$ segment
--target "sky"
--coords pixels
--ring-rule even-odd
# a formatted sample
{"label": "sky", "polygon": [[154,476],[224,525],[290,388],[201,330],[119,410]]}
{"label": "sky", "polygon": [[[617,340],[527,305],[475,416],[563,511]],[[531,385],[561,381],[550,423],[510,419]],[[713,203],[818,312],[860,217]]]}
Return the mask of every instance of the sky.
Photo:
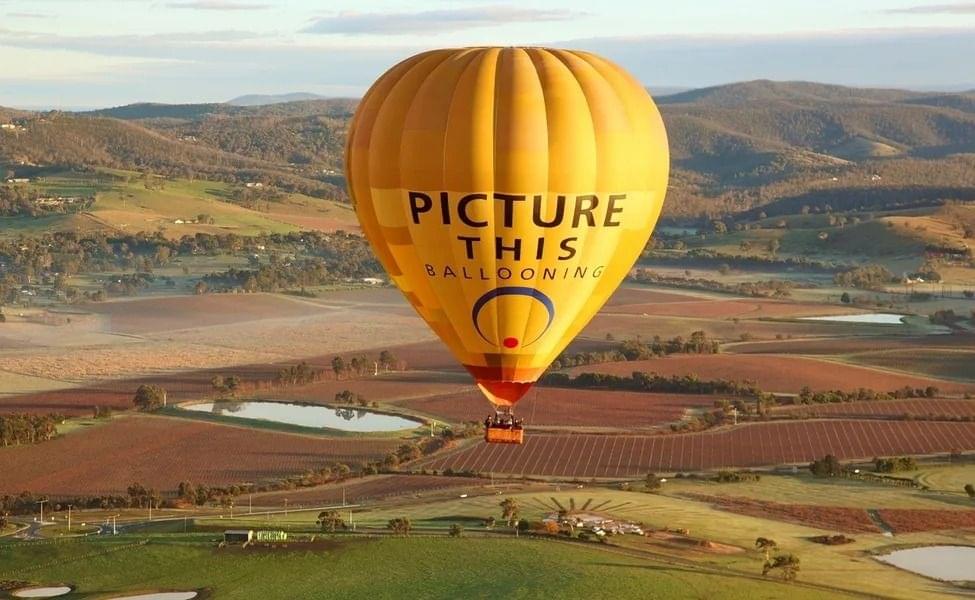
{"label": "sky", "polygon": [[0,106],[73,108],[113,106],[142,101],[174,103],[225,101],[240,95],[309,92],[329,96],[359,97],[386,68],[419,51],[440,47],[528,44],[594,51],[626,67],[651,90],[714,85],[752,79],[803,80],[861,86],[943,90],[975,89],[975,2],[950,0],[547,0],[328,0],[0,0]]}

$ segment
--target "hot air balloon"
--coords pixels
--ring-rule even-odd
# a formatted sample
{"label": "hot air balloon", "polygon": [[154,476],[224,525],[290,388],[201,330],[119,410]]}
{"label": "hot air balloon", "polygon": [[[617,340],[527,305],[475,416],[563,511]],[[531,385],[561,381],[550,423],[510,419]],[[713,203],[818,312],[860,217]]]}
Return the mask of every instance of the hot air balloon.
{"label": "hot air balloon", "polygon": [[511,409],[599,310],[628,273],[645,246],[661,211],[669,173],[669,154],[663,122],[648,93],[639,82],[615,64],[588,52],[538,48],[487,47],[435,50],[416,55],[394,66],[377,80],[361,101],[350,128],[346,153],[346,176],[358,219],[381,264],[411,304],[469,372],[497,412],[485,421],[488,442],[522,443],[523,429]]}

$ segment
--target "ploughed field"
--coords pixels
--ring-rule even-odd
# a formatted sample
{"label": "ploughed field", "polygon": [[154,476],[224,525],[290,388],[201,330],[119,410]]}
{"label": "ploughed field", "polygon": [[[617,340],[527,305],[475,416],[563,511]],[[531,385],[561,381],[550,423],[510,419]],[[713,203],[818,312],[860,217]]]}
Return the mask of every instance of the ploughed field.
{"label": "ploughed field", "polygon": [[327,438],[280,433],[180,419],[132,415],[63,436],[41,444],[3,448],[0,452],[0,494],[15,494],[25,490],[56,495],[124,493],[127,487],[135,482],[164,491],[174,490],[181,481],[214,485],[271,480],[323,467],[330,462],[354,463],[381,459],[402,442],[396,439]]}
{"label": "ploughed field", "polygon": [[[726,343],[717,355],[678,354],[652,360],[594,364],[572,368],[571,373],[600,372],[628,376],[635,371],[751,382],[766,392],[796,393],[806,386],[816,391],[937,387],[947,397],[776,408],[771,416],[824,419],[754,423],[689,434],[648,435],[647,429],[666,425],[711,407],[723,397],[535,387],[516,410],[529,427],[526,445],[521,448],[473,444],[419,461],[426,468],[569,477],[640,477],[648,471],[672,471],[806,462],[829,452],[848,458],[975,449],[975,423],[951,422],[975,417],[974,404],[959,397],[975,390],[975,375],[964,372],[975,338],[968,334],[922,336],[925,327],[846,324],[788,320],[802,315],[853,312],[847,307],[624,286],[567,352],[614,350],[625,339],[684,336],[699,329]],[[212,377],[234,375],[242,379],[242,396],[329,404],[340,391],[351,390],[365,400],[454,423],[483,419],[490,408],[461,367],[392,288],[332,291],[316,299],[267,294],[142,298],[77,307],[90,313],[13,315],[0,342],[0,387],[8,380],[31,389],[0,395],[0,411],[90,415],[94,406],[130,409],[135,389],[144,382],[164,386],[172,403],[213,395]],[[361,462],[384,458],[400,441],[300,436],[183,419],[131,416],[30,447],[0,449],[0,491],[62,494],[116,492],[135,482],[170,490],[181,480],[217,484],[280,478],[334,461]],[[389,349],[401,365],[393,372],[336,379],[330,367],[334,356],[376,355]],[[325,372],[326,380],[302,386],[268,387],[280,370],[301,361]],[[882,368],[850,363],[861,356]],[[947,355],[958,359],[946,368],[940,359]],[[733,343],[745,333],[758,340]],[[895,420],[905,415],[922,418],[914,422]],[[118,456],[118,468],[103,467]],[[809,337],[775,340],[776,335]],[[910,360],[913,353],[931,360]]]}
{"label": "ploughed field", "polygon": [[[517,405],[516,413],[530,427],[558,426],[626,429],[647,428],[679,421],[690,409],[711,408],[720,396],[645,393],[601,390],[588,390],[535,386]],[[491,409],[477,389],[462,392],[419,398],[397,403],[401,406],[449,421],[483,420]]]}
{"label": "ploughed field", "polygon": [[674,355],[657,359],[596,364],[576,367],[570,371],[575,374],[586,372],[605,373],[626,376],[638,371],[670,376],[694,375],[703,380],[719,379],[752,382],[765,392],[798,393],[805,385],[815,391],[828,390],[854,391],[860,388],[867,388],[886,393],[903,387],[922,388],[935,385],[942,393],[957,394],[975,391],[975,382],[969,383],[912,375],[805,357],[758,354],[715,354],[711,355]]}
{"label": "ploughed field", "polygon": [[603,309],[603,314],[629,314],[653,316],[679,316],[699,319],[760,318],[796,318],[807,316],[850,314],[863,311],[853,310],[843,306],[796,303],[772,300],[757,300],[730,297],[723,299],[695,299],[667,302],[652,301],[643,303],[612,305]]}
{"label": "ploughed field", "polygon": [[866,419],[873,418],[886,419],[906,417],[949,420],[954,419],[975,419],[975,400],[955,399],[923,398],[925,399],[903,399],[839,403],[786,405],[772,409],[773,416],[790,416],[806,418],[847,418]]}
{"label": "ploughed field", "polygon": [[798,504],[786,504],[767,500],[721,495],[685,494],[691,499],[710,503],[722,510],[738,514],[793,523],[798,523],[826,530],[859,533],[880,533],[884,530],[889,530],[896,534],[901,534],[942,530],[969,529],[975,527],[975,509],[932,509],[886,508],[875,509],[873,518],[865,508]]}
{"label": "ploughed field", "polygon": [[975,423],[912,421],[842,420],[838,419],[747,424],[697,433],[662,435],[594,435],[572,434],[550,435],[528,432],[523,446],[488,445],[479,441],[464,449],[422,462],[426,469],[481,472],[511,475],[538,475],[575,478],[606,477],[639,477],[650,471],[689,471],[730,467],[754,467],[788,463],[806,463],[830,453],[844,459],[869,459],[877,456],[933,454],[975,447]]}

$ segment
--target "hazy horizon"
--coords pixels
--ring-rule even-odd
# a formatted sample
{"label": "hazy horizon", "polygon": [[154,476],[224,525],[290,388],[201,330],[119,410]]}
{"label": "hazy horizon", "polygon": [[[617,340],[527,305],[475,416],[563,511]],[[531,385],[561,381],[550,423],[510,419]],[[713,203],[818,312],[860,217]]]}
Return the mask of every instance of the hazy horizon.
{"label": "hazy horizon", "polygon": [[[26,105],[8,104],[0,104],[1,107],[38,112],[57,110],[69,112],[82,112],[107,109],[134,104],[219,104],[231,104],[238,99],[253,96],[275,98],[299,94],[307,94],[317,96],[313,99],[342,99],[347,98],[358,99],[362,95],[337,96],[320,95],[302,90],[283,90],[278,92],[255,93],[245,92],[233,95],[223,100],[207,101],[192,101],[168,103],[147,99],[117,104],[91,105],[86,106],[62,104]],[[922,93],[966,93],[975,92],[975,83],[928,87],[924,86],[879,86],[832,84],[820,81],[788,80],[770,80],[779,83],[810,83],[832,85],[843,85],[847,87],[866,89],[897,89]],[[670,86],[666,85],[648,86],[649,90],[654,97],[662,97],[693,90],[759,81],[761,80],[743,80],[697,86]],[[267,103],[276,103],[286,101],[303,101],[299,100],[276,100]]]}

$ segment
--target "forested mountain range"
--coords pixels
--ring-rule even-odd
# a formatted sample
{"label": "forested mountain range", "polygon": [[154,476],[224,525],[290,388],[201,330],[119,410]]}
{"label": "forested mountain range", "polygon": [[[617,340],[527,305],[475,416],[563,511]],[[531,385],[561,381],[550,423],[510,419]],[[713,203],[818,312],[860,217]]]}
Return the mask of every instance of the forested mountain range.
{"label": "forested mountain range", "polygon": [[[851,203],[893,200],[900,206],[949,199],[975,199],[975,93],[939,94],[901,90],[865,89],[804,82],[751,81],[688,91],[657,97],[670,137],[674,171],[667,214],[676,217],[744,211],[768,205],[772,208],[820,202]],[[13,164],[26,163],[112,166],[235,181],[264,179],[290,189],[343,200],[342,157],[346,131],[357,102],[352,99],[315,99],[248,106],[229,103],[171,105],[137,104],[82,113],[37,113],[0,109],[0,121],[16,121],[26,128],[0,136],[0,159]]]}

